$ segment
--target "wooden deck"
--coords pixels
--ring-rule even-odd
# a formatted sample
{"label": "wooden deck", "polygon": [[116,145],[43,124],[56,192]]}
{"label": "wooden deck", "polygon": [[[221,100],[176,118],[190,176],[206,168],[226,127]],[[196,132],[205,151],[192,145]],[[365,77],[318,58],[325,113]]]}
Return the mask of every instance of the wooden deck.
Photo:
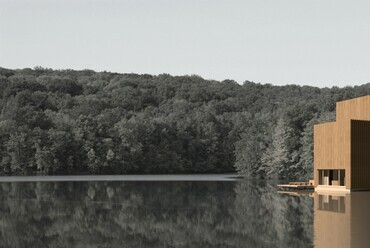
{"label": "wooden deck", "polygon": [[293,196],[306,196],[313,197],[314,195],[314,191],[312,190],[283,190],[279,191],[278,189],[277,193],[282,194],[287,194]]}
{"label": "wooden deck", "polygon": [[310,190],[314,191],[314,185],[304,185],[288,184],[280,184],[276,186],[278,187],[282,190],[291,191]]}

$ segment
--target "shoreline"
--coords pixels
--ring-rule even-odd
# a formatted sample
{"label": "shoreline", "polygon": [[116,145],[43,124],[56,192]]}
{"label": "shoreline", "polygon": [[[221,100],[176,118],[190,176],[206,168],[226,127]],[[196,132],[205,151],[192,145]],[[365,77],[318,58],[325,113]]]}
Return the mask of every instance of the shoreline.
{"label": "shoreline", "polygon": [[44,176],[0,176],[0,183],[3,182],[53,182],[60,181],[58,182],[79,181],[235,181],[244,178],[237,174],[155,174],[153,175],[66,175]]}

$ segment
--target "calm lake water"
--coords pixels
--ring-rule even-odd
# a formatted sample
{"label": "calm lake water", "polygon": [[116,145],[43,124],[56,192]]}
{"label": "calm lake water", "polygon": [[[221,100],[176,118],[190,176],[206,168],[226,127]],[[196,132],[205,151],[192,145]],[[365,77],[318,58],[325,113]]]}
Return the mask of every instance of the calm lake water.
{"label": "calm lake water", "polygon": [[275,183],[253,180],[237,180],[227,175],[207,175],[205,176],[128,176],[82,177],[14,177],[0,178],[0,247],[203,247],[313,247],[369,247],[370,193],[355,193],[344,196],[294,195],[277,193]]}

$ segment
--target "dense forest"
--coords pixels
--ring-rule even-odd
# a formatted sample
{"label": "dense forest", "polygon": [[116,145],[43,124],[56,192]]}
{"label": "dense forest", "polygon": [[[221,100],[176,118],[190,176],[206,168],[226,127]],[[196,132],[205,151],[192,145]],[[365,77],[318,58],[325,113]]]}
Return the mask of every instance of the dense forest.
{"label": "dense forest", "polygon": [[276,178],[311,177],[313,165],[313,124],[335,119],[335,103],[341,100],[370,94],[370,84],[353,87],[337,88],[321,88],[293,85],[281,86],[265,85],[246,81],[241,85],[231,80],[217,81],[207,80],[195,75],[187,76],[123,74],[88,70],[54,70],[40,67],[12,70],[0,67],[0,174],[110,174],[167,173],[216,173],[237,171],[249,177]]}

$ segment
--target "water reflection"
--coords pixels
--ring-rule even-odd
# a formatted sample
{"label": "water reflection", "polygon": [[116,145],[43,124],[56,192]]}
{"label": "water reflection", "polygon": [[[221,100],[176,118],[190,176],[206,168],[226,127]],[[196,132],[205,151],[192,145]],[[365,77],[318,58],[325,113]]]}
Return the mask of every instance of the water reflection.
{"label": "water reflection", "polygon": [[314,224],[315,247],[347,247],[370,247],[370,192],[351,192],[351,194],[337,195],[324,195],[315,193],[314,198],[315,205]]}
{"label": "water reflection", "polygon": [[[257,181],[218,182],[171,182],[50,182],[0,183],[0,242],[3,247],[202,247],[311,247],[313,242],[313,200],[308,196],[292,196],[284,194],[277,194],[273,184]],[[348,209],[346,204],[346,214]]]}
{"label": "water reflection", "polygon": [[318,210],[330,211],[331,212],[345,213],[345,206],[346,206],[345,202],[346,198],[345,196],[331,195],[317,195],[318,201]]}

